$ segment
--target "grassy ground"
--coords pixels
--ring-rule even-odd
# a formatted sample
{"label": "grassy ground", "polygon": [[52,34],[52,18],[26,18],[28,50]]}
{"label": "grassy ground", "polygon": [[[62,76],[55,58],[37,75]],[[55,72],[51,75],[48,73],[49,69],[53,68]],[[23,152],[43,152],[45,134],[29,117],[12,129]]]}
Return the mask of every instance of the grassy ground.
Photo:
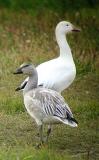
{"label": "grassy ground", "polygon": [[[39,150],[35,149],[35,144],[38,140],[36,137],[37,129],[35,124],[26,112],[23,105],[23,101],[21,93],[16,93],[15,90],[16,86],[23,80],[23,77],[15,77],[12,73],[16,68],[18,66],[25,61],[31,61],[36,65],[57,56],[58,54],[58,47],[57,47],[54,35],[54,30],[56,23],[62,20],[57,14],[51,12],[49,15],[39,15],[36,18],[31,15],[33,14],[22,12],[13,12],[3,8],[0,12],[0,160],[70,160],[98,160],[99,156],[99,124],[99,69],[98,52],[99,47],[98,43],[99,39],[97,36],[99,31],[98,9],[83,9],[75,14],[67,13],[66,14],[63,19],[65,19],[69,19],[82,28],[82,32],[79,34],[69,35],[68,39],[73,52],[74,59],[77,67],[77,76],[74,82],[63,94],[67,102],[69,103],[74,114],[79,123],[78,128],[71,128],[67,126],[61,125],[53,126],[53,131],[48,144]],[[55,20],[53,22],[52,16]],[[40,21],[37,20],[40,18]]]}

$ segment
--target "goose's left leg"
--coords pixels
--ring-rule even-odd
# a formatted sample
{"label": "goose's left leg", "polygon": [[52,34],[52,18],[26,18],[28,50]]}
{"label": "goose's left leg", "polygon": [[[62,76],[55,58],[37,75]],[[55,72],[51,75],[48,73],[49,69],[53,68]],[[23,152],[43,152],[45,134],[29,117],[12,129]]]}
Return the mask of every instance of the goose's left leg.
{"label": "goose's left leg", "polygon": [[48,139],[51,133],[51,125],[49,123],[48,127],[46,140],[48,143]]}

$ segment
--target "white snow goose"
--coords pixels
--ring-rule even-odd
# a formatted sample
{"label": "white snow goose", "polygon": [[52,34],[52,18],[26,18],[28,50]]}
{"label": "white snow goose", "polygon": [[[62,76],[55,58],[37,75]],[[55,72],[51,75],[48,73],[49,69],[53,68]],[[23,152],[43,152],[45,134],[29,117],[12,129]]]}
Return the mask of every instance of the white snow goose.
{"label": "white snow goose", "polygon": [[[70,86],[70,85],[73,81],[75,77],[76,73],[76,69],[75,65],[71,51],[71,50],[66,39],[66,35],[69,33],[74,32],[78,32],[81,30],[77,28],[74,25],[69,22],[65,21],[60,21],[62,22],[58,23],[55,30],[56,38],[59,48],[59,57],[56,58],[48,61],[41,64],[36,67],[38,74],[38,85],[42,85],[46,88],[49,88],[55,90],[59,92],[61,92],[65,89]],[[28,80],[28,78],[24,79],[26,80],[15,90],[20,90],[24,88]]]}

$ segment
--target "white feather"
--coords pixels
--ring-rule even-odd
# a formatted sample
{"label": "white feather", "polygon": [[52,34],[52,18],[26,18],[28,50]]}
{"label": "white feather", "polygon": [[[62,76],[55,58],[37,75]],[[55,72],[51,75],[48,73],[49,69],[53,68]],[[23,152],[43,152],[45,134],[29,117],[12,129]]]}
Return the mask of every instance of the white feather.
{"label": "white feather", "polygon": [[[72,55],[71,50],[66,39],[66,37],[65,35],[73,30],[73,25],[71,23],[64,21],[61,22],[57,24],[55,32],[56,36],[56,39],[59,46],[60,53],[59,57],[56,58],[49,61],[43,63],[37,66],[38,78],[38,85],[43,84],[44,87],[53,89],[59,92],[61,92],[65,89],[70,86],[70,85],[73,81],[76,75],[76,69]],[[20,85],[22,86],[25,82],[26,81],[28,81],[28,78]]]}

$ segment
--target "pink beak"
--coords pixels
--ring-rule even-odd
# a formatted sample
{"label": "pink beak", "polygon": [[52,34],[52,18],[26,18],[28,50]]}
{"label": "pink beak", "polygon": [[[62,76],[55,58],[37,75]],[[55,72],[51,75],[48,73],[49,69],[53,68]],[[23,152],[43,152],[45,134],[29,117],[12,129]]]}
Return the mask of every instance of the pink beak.
{"label": "pink beak", "polygon": [[74,25],[72,31],[75,32],[80,32],[82,30],[78,28],[77,29]]}

